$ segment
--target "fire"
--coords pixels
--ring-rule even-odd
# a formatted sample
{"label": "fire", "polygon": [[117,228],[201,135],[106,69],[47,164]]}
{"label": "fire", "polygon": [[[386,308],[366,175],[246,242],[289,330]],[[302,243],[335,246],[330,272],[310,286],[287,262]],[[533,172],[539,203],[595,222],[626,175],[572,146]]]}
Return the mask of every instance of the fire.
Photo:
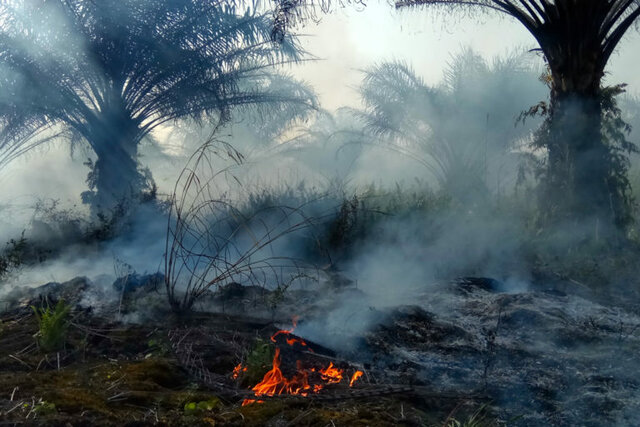
{"label": "fire", "polygon": [[[291,335],[296,328],[297,324],[298,316],[294,316],[292,319],[292,325],[291,329],[285,329],[277,331],[274,335],[270,338],[272,342],[276,343],[276,337],[279,335]],[[313,350],[309,348],[307,344],[303,339],[296,337],[288,337],[284,339],[289,346],[294,346],[295,342],[305,347],[311,352],[313,352]]]}
{"label": "fire", "polygon": [[335,368],[332,361],[329,365],[325,370],[320,370],[321,378],[330,384],[336,384],[341,382],[343,377],[342,376],[343,370]]}
{"label": "fire", "polygon": [[[287,379],[281,371],[280,349],[276,347],[271,369],[264,376],[261,382],[254,386],[252,390],[256,397],[286,394],[307,396],[311,393],[318,393],[327,385],[342,383],[344,377],[344,369],[337,368],[331,361],[325,369],[304,369],[300,361],[297,361],[297,371],[291,379]],[[292,320],[292,328],[280,330],[271,336],[271,341],[277,343],[276,339],[277,335],[291,335],[297,325],[297,315]],[[285,340],[288,345],[292,346],[297,343],[311,350],[303,339],[297,337],[287,336]],[[349,387],[353,387],[354,383],[363,375],[363,371],[355,371],[349,380]],[[237,379],[241,372],[248,370],[240,364],[233,370],[233,379]],[[242,404],[243,406],[254,403],[262,403],[263,401],[255,399],[245,399]],[[325,383],[319,384],[309,384],[309,378],[312,373],[313,382],[320,380]]]}
{"label": "fire", "polygon": [[[272,369],[266,373],[261,382],[252,388],[256,396],[266,395],[271,396],[278,394],[308,395],[308,391],[312,388],[309,384],[308,379],[308,373],[302,369],[298,360],[298,371],[290,381],[283,375],[280,369],[280,350],[276,347]],[[242,405],[244,406],[254,401],[246,398]]]}
{"label": "fire", "polygon": [[[264,375],[263,380],[251,389],[257,397],[265,395],[270,396],[285,394],[308,396],[309,392],[318,393],[328,384],[337,384],[343,381],[343,369],[336,368],[331,361],[328,367],[317,371],[313,368],[308,371],[302,368],[300,361],[297,361],[297,372],[290,380],[285,377],[280,369],[280,349],[276,347],[272,369]],[[325,384],[315,384],[312,386],[309,382],[309,372],[317,372]],[[363,375],[363,371],[356,371],[352,376],[348,387],[352,387],[357,380]],[[253,399],[244,399],[242,406],[254,403],[262,403],[262,401]]]}
{"label": "fire", "polygon": [[361,376],[362,378],[363,372],[361,371],[356,371],[351,378],[349,385],[349,387],[353,387],[353,385]]}
{"label": "fire", "polygon": [[238,364],[234,369],[232,374],[232,378],[236,380],[239,376],[241,372],[246,372],[248,368],[247,367],[243,367],[242,364]]}

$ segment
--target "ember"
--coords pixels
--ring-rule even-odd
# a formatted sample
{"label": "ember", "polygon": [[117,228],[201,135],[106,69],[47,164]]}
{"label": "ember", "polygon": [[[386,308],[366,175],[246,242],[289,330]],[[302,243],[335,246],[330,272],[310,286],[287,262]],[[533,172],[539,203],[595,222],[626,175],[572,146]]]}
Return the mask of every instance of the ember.
{"label": "ember", "polygon": [[247,367],[243,367],[242,364],[238,364],[234,369],[232,374],[232,378],[236,380],[239,376],[241,372],[245,372],[249,369]]}
{"label": "ember", "polygon": [[294,337],[290,336],[296,328],[297,324],[298,316],[294,316],[292,319],[292,328],[290,329],[278,330],[275,334],[271,336],[271,341],[275,343],[277,342],[276,337],[279,335],[289,335],[285,339],[286,343],[290,346],[294,346],[295,342],[305,347],[310,351],[313,352],[313,350],[309,348],[306,342],[302,338]]}

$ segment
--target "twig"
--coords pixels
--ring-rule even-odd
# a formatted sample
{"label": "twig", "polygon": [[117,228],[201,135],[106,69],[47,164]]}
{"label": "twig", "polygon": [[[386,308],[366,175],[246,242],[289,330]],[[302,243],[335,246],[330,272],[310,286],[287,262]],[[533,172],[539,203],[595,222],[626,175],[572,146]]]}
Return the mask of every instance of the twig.
{"label": "twig", "polygon": [[5,415],[7,415],[12,412],[16,409],[23,405],[23,402],[22,401],[16,405],[5,413]]}
{"label": "twig", "polygon": [[[89,334],[109,339],[113,341],[119,341],[121,342],[125,340],[121,339],[103,334],[98,332],[96,332],[96,329],[92,329],[76,323],[75,322],[71,322],[70,324],[75,327]],[[113,330],[108,330],[111,331],[125,331],[125,329],[115,329]]]}
{"label": "twig", "polygon": [[35,346],[35,343],[31,343],[21,350],[14,354],[19,355],[25,353],[31,349],[31,348]]}
{"label": "twig", "polygon": [[588,290],[591,290],[588,286],[572,278],[562,274],[552,271],[552,272],[555,276],[561,280],[566,280],[572,283],[582,287]]}
{"label": "twig", "polygon": [[124,391],[116,394],[108,398],[107,401],[111,402],[116,401],[126,400],[126,396],[132,393],[128,391]]}
{"label": "twig", "polygon": [[106,390],[107,391],[111,390],[112,389],[118,385],[124,378],[124,376],[123,376],[112,383]]}
{"label": "twig", "polygon": [[24,365],[30,369],[33,369],[33,367],[27,363],[17,357],[12,354],[10,354],[9,357],[19,362]]}

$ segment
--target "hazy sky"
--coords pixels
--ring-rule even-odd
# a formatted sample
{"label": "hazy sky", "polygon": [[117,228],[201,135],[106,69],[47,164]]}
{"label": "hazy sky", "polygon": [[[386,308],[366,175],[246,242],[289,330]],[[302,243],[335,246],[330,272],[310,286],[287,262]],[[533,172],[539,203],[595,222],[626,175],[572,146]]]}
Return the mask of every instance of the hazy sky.
{"label": "hazy sky", "polygon": [[[443,70],[453,54],[459,52],[463,46],[470,46],[486,57],[505,54],[515,49],[522,51],[537,47],[535,41],[523,27],[513,19],[483,15],[474,19],[456,17],[452,14],[446,17],[424,8],[411,8],[398,11],[383,1],[369,3],[366,8],[347,7],[324,17],[319,24],[310,23],[298,31],[308,34],[303,41],[305,48],[311,53],[324,60],[307,64],[294,70],[294,74],[312,84],[318,92],[325,107],[331,109],[347,104],[353,105],[357,103],[357,97],[352,88],[359,83],[361,75],[357,70],[367,67],[376,62],[394,59],[407,61],[429,83],[440,82]],[[637,32],[632,31],[623,42],[610,63],[607,83],[628,83],[630,92],[640,93],[640,75],[638,71],[640,47],[640,37]]]}

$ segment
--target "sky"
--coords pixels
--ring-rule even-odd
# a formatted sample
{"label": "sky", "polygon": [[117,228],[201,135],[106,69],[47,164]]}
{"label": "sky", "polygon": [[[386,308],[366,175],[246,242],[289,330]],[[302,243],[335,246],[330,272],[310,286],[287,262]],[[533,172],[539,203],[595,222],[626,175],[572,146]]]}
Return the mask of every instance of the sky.
{"label": "sky", "polygon": [[[521,52],[537,47],[535,40],[518,22],[507,17],[482,15],[471,18],[437,13],[426,8],[410,8],[398,10],[386,2],[378,0],[370,3],[365,7],[347,6],[323,17],[319,24],[309,23],[298,31],[306,34],[302,41],[304,48],[321,60],[308,63],[293,70],[294,75],[312,84],[319,93],[323,107],[331,110],[344,105],[357,106],[358,100],[354,89],[361,77],[359,70],[378,62],[395,59],[407,62],[430,84],[437,84],[441,79],[448,60],[467,45],[488,58],[506,54],[515,50]],[[640,34],[631,31],[612,58],[608,70],[610,74],[605,77],[607,84],[628,83],[630,92],[640,94],[640,75],[637,71],[640,59]]]}

